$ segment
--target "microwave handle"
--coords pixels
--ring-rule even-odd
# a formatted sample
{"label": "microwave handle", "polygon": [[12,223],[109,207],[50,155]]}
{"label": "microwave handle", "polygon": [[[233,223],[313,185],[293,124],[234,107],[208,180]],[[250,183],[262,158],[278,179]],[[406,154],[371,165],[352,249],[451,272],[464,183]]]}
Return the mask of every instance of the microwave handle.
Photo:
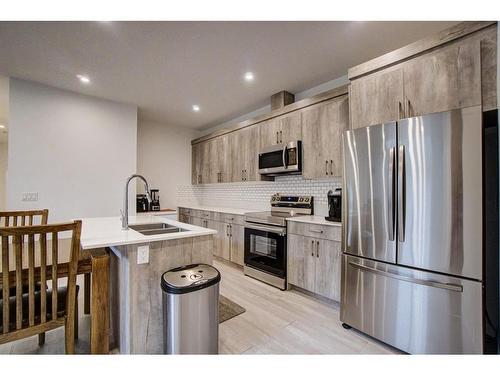
{"label": "microwave handle", "polygon": [[282,159],[284,168],[287,169],[288,165],[287,167],[286,159],[287,145],[284,145],[282,153]]}

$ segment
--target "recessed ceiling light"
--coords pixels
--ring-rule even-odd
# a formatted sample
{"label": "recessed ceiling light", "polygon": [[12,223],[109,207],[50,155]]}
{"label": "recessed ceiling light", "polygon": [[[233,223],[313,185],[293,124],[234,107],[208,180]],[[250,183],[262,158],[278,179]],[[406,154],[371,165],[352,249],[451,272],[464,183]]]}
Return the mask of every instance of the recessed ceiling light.
{"label": "recessed ceiling light", "polygon": [[192,109],[194,112],[199,112],[200,110],[200,109],[199,105],[194,105],[193,104]]}
{"label": "recessed ceiling light", "polygon": [[0,129],[4,129],[5,127],[5,125],[1,124],[0,125]]}
{"label": "recessed ceiling light", "polygon": [[250,82],[254,80],[254,74],[251,72],[246,72],[244,76],[245,81]]}
{"label": "recessed ceiling light", "polygon": [[78,74],[77,77],[80,81],[81,83],[88,84],[90,83],[90,81],[89,77],[84,75]]}

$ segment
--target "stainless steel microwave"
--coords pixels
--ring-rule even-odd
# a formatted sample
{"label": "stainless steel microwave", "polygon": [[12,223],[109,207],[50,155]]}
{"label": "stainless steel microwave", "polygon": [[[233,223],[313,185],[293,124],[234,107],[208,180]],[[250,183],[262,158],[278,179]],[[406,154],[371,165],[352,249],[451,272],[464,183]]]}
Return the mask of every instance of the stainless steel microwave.
{"label": "stainless steel microwave", "polygon": [[302,149],[301,140],[296,141],[292,141],[285,144],[280,144],[271,146],[261,149],[258,156],[259,172],[262,175],[270,175],[270,176],[286,174],[300,174],[302,170]]}

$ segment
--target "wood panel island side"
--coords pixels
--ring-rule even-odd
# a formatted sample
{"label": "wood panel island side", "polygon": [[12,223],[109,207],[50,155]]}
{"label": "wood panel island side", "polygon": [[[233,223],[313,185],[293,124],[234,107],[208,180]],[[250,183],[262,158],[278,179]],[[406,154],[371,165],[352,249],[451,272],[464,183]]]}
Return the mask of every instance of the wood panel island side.
{"label": "wood panel island side", "polygon": [[144,235],[132,229],[122,231],[120,218],[116,217],[83,219],[82,242],[86,248],[99,248],[106,247],[110,249],[110,346],[117,348],[121,354],[158,354],[163,352],[163,342],[162,293],[160,285],[161,274],[173,268],[198,263],[212,264],[213,236],[217,231],[195,226],[150,215],[152,216],[138,216],[129,218],[129,225],[163,223],[179,228],[183,231],[164,234]]}

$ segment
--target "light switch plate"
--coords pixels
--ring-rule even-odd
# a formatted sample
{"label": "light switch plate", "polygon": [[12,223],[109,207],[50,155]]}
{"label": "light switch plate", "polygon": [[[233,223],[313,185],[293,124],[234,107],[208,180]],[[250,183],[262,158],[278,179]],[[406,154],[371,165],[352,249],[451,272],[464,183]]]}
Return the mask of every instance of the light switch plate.
{"label": "light switch plate", "polygon": [[38,201],[38,192],[23,192],[22,195],[21,200],[26,202],[27,201],[31,202],[36,201]]}
{"label": "light switch plate", "polygon": [[138,247],[137,256],[137,264],[145,264],[149,263],[149,247],[148,245],[146,246],[140,246]]}

